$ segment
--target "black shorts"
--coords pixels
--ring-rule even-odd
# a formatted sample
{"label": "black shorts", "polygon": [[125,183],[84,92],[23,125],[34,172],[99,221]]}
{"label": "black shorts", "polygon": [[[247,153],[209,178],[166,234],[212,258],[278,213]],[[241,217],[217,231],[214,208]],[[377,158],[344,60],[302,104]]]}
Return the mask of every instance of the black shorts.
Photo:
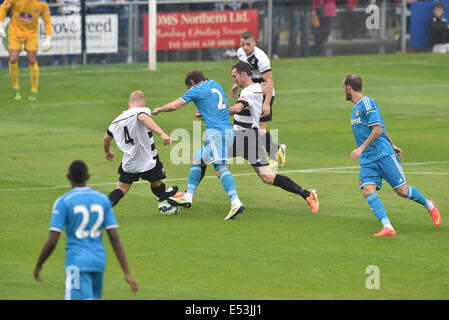
{"label": "black shorts", "polygon": [[248,161],[252,166],[256,167],[260,167],[265,166],[269,164],[267,159],[265,150],[263,146],[263,139],[260,135],[257,128],[245,130],[234,130],[234,142],[228,153],[228,158],[242,157]]}
{"label": "black shorts", "polygon": [[166,178],[165,171],[162,162],[159,161],[159,158],[157,158],[155,167],[145,172],[139,173],[128,173],[123,170],[122,164],[120,164],[118,171],[119,175],[120,173],[119,181],[126,184],[131,184],[136,181],[137,181],[141,178],[150,182],[161,180]]}
{"label": "black shorts", "polygon": [[[260,122],[265,122],[272,121],[272,108],[273,102],[275,97],[273,96],[271,97],[270,106],[270,113],[269,115],[265,117],[261,117],[260,120]],[[265,101],[265,97],[264,95],[263,101]]]}

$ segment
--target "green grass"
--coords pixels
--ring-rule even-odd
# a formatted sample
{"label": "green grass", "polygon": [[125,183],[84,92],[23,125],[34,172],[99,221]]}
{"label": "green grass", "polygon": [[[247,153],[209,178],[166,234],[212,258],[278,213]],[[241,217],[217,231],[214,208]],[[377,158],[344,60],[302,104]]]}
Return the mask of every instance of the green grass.
{"label": "green grass", "polygon": [[[287,165],[279,169],[303,187],[316,189],[319,193],[321,212],[312,215],[301,198],[277,188],[263,184],[248,165],[231,165],[239,195],[246,207],[246,212],[230,223],[222,221],[229,209],[229,202],[218,180],[212,177],[203,180],[196,194],[193,207],[174,216],[163,216],[157,212],[157,203],[147,183],[137,183],[115,209],[119,230],[133,274],[139,286],[137,299],[447,299],[449,264],[448,220],[449,204],[449,109],[447,101],[449,63],[446,56],[419,54],[406,56],[396,55],[275,60],[272,64],[276,90],[273,121],[268,125],[279,130],[279,140],[287,145]],[[81,158],[88,164],[91,175],[90,185],[107,195],[115,187],[118,163],[109,163],[103,158],[102,139],[108,125],[126,106],[129,93],[137,89],[146,92],[149,107],[153,109],[177,98],[185,91],[183,82],[186,71],[202,69],[209,78],[219,81],[228,93],[232,84],[229,70],[233,62],[160,63],[157,72],[146,71],[146,65],[118,65],[71,68],[41,68],[39,100],[33,103],[28,101],[29,81],[27,69],[20,72],[23,101],[13,101],[7,69],[0,72],[0,112],[0,199],[0,299],[62,299],[64,295],[64,235],[42,271],[43,284],[33,280],[32,272],[42,245],[47,238],[52,206],[56,198],[69,190],[65,176],[70,161]],[[359,73],[364,81],[364,93],[375,98],[381,109],[386,128],[396,144],[404,150],[403,164],[408,183],[418,188],[426,196],[436,201],[443,216],[442,226],[435,229],[425,209],[412,201],[399,198],[386,183],[379,194],[398,233],[396,237],[376,238],[371,235],[382,228],[358,189],[358,163],[349,162],[349,155],[355,146],[350,123],[351,103],[345,100],[341,87],[342,79],[349,73]],[[104,280],[103,299],[128,299],[132,297],[119,265],[105,236],[108,259]],[[167,172],[167,184],[185,188],[189,164],[175,165],[170,162],[170,151],[156,136],[156,144]],[[191,104],[174,113],[153,117],[167,133],[181,127],[191,131],[195,107]],[[366,267],[377,265],[380,271],[380,290],[369,290],[365,287]],[[300,171],[317,168],[332,168],[324,171]],[[114,151],[119,159],[121,154],[114,145]],[[214,176],[210,167],[206,175]]]}

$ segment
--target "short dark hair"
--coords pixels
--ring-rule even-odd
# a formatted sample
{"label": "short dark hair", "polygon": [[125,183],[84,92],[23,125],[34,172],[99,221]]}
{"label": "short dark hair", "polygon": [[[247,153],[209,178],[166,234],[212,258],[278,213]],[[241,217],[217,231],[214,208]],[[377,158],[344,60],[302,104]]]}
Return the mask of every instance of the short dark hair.
{"label": "short dark hair", "polygon": [[436,3],[438,4],[435,4],[433,8],[434,10],[438,8],[444,10],[444,6],[440,3]]}
{"label": "short dark hair", "polygon": [[70,180],[75,183],[83,183],[87,180],[88,172],[88,168],[87,166],[84,162],[80,160],[75,160],[77,161],[73,161],[69,168],[69,170]]}
{"label": "short dark hair", "polygon": [[236,69],[236,70],[241,76],[242,72],[245,72],[250,78],[252,75],[252,74],[251,70],[249,66],[249,64],[242,62],[238,62],[238,63],[234,65],[231,69],[232,70]]}
{"label": "short dark hair", "polygon": [[253,39],[255,38],[253,33],[249,31],[246,31],[242,33],[240,37],[242,38],[240,39],[246,39],[244,40]]}
{"label": "short dark hair", "polygon": [[353,90],[357,92],[361,92],[362,88],[362,80],[360,76],[356,74],[350,74],[345,77],[344,82],[345,85],[349,85]]}
{"label": "short dark hair", "polygon": [[195,85],[203,81],[204,81],[208,80],[201,71],[194,70],[189,72],[188,72],[185,79],[185,85],[191,85],[191,81],[193,81],[194,85]]}

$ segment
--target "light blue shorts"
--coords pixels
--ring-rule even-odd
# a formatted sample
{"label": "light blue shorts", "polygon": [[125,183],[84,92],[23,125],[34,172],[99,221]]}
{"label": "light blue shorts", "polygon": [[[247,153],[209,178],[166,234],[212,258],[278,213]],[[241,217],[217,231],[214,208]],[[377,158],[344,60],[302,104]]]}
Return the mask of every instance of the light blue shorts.
{"label": "light blue shorts", "polygon": [[382,178],[389,183],[394,190],[406,184],[406,180],[404,175],[400,161],[396,154],[392,154],[375,161],[367,164],[361,165],[359,176],[359,181],[361,190],[365,185],[376,185],[378,191],[382,186]]}
{"label": "light blue shorts", "polygon": [[103,272],[80,272],[76,269],[70,268],[70,265],[66,269],[66,284],[65,282],[66,293],[65,300],[97,300],[101,299],[103,283]]}
{"label": "light blue shorts", "polygon": [[228,159],[228,149],[233,145],[234,137],[233,130],[231,129],[223,131],[211,129],[206,129],[206,141],[202,148],[194,153],[193,158],[198,164],[206,164],[210,163],[214,164],[227,163]]}

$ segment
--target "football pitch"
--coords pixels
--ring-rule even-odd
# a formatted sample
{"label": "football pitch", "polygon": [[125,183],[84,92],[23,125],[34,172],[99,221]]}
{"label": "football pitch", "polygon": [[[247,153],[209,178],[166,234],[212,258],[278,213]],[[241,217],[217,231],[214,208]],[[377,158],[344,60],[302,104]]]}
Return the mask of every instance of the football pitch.
{"label": "football pitch", "polygon": [[[276,93],[271,129],[278,129],[279,142],[287,145],[287,163],[277,171],[289,177],[303,187],[317,189],[320,203],[320,213],[312,214],[302,198],[275,187],[263,184],[248,164],[230,164],[245,212],[229,223],[223,220],[230,208],[229,201],[211,165],[196,192],[193,206],[170,217],[158,213],[156,200],[147,182],[137,182],[114,209],[131,271],[139,286],[136,298],[156,300],[201,299],[295,300],[300,299],[448,299],[449,285],[449,60],[445,55],[411,54],[407,55],[361,56],[272,60]],[[186,72],[195,69],[203,71],[208,78],[220,82],[227,93],[232,85],[230,71],[233,61],[216,62],[160,63],[156,72],[149,72],[146,65],[120,65],[41,68],[39,101],[28,102],[29,80],[28,69],[19,70],[23,101],[13,102],[8,70],[0,70],[0,218],[0,299],[64,299],[64,256],[65,235],[61,236],[58,246],[42,268],[43,283],[34,280],[32,272],[42,246],[47,237],[53,202],[70,189],[65,176],[72,160],[81,159],[87,163],[91,176],[89,186],[107,194],[115,188],[121,153],[113,143],[113,150],[117,159],[113,164],[105,160],[102,139],[111,121],[127,108],[127,98],[132,90],[142,90],[147,96],[147,106],[153,109],[178,98],[185,92],[184,79]],[[425,208],[412,201],[398,197],[385,181],[379,195],[398,234],[393,237],[372,237],[381,227],[358,187],[358,162],[351,162],[348,155],[356,147],[350,124],[352,102],[346,101],[341,87],[342,79],[349,73],[359,73],[364,81],[363,93],[374,98],[379,105],[387,130],[395,144],[404,150],[402,162],[408,183],[436,202],[442,215],[442,226],[435,228]],[[103,292],[103,299],[132,299],[131,293],[105,233],[103,237],[108,256]],[[175,113],[160,113],[153,118],[168,134],[181,127],[192,134],[195,108],[192,102]],[[166,186],[178,185],[183,191],[186,187],[189,164],[175,164],[170,161],[170,147],[164,146],[156,135],[155,142],[166,171]],[[379,280],[378,288],[369,289],[371,270],[373,265]],[[228,94],[230,106],[236,101]]]}

